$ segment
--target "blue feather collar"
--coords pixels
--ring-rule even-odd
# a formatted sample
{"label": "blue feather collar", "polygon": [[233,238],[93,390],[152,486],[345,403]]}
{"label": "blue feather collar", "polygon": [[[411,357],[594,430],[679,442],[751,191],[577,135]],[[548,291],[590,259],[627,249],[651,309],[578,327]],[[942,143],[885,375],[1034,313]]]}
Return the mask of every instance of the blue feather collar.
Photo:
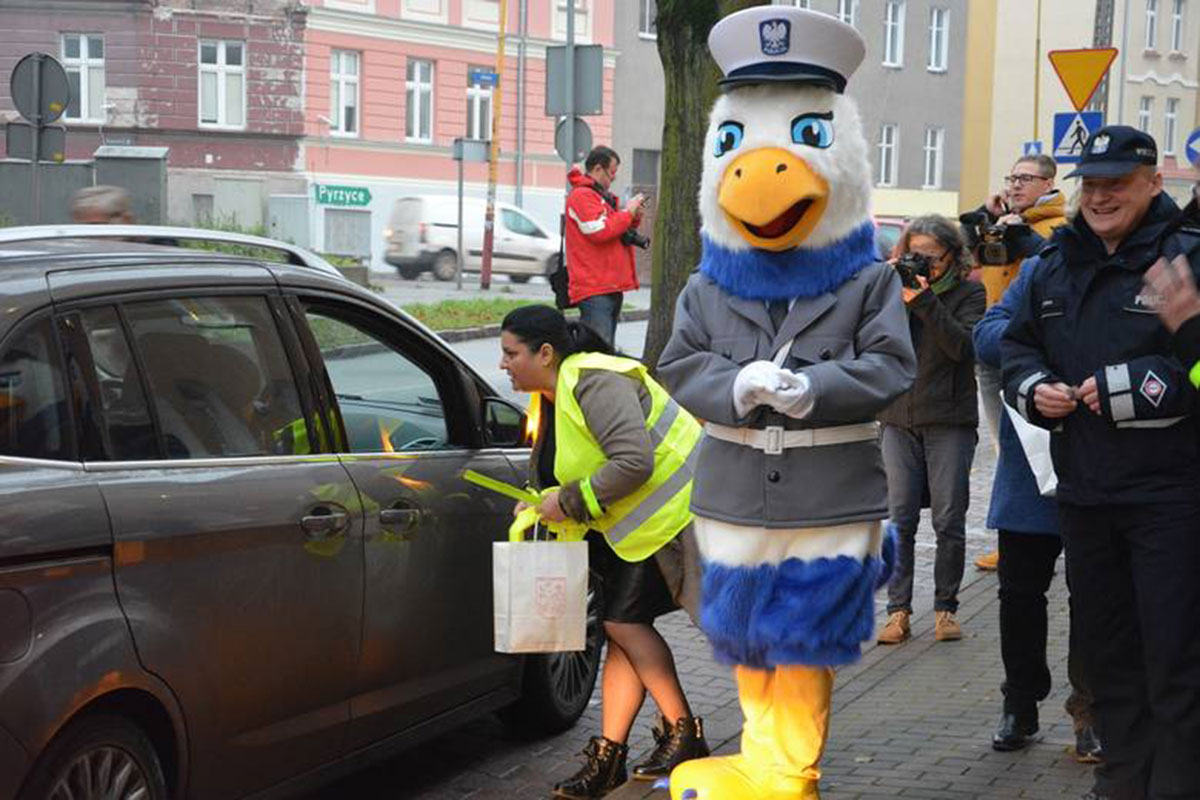
{"label": "blue feather collar", "polygon": [[745,299],[764,300],[815,297],[834,290],[867,266],[879,260],[872,223],[868,221],[844,238],[824,247],[811,249],[799,248],[778,252],[759,249],[730,250],[702,234],[702,254],[700,271],[732,295]]}

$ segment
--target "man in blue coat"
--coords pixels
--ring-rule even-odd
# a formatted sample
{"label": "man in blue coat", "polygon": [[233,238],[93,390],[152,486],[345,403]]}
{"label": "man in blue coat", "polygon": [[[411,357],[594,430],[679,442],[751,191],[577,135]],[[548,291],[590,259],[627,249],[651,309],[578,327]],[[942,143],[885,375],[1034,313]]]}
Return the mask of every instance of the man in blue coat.
{"label": "man in blue coat", "polygon": [[[1038,703],[1048,697],[1052,679],[1047,662],[1047,594],[1062,547],[1055,501],[1042,495],[1009,415],[1000,414],[999,451],[987,520],[988,528],[998,530],[1001,556],[998,569],[1000,609],[1001,654],[1005,670],[1003,710],[1000,725],[993,737],[993,749],[1000,751],[1021,750],[1038,740]],[[1001,368],[1000,342],[1009,321],[1023,297],[1037,264],[1037,256],[1024,262],[1016,279],[973,329],[976,358],[987,367]],[[1072,691],[1064,706],[1072,718],[1076,741],[1076,760],[1093,764],[1101,759],[1101,746],[1095,730],[1092,709],[1092,694],[1084,676],[1081,649],[1075,644],[1073,624],[1067,667]]]}

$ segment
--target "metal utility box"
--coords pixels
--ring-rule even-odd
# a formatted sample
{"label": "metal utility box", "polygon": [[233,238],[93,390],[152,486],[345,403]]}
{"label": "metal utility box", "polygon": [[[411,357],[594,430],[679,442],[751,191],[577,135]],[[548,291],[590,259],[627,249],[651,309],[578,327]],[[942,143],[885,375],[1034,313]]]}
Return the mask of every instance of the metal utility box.
{"label": "metal utility box", "polygon": [[165,224],[167,220],[167,160],[169,148],[163,147],[125,146],[103,145],[94,152],[95,184],[120,186],[128,191],[132,200],[132,210],[135,220],[140,224]]}

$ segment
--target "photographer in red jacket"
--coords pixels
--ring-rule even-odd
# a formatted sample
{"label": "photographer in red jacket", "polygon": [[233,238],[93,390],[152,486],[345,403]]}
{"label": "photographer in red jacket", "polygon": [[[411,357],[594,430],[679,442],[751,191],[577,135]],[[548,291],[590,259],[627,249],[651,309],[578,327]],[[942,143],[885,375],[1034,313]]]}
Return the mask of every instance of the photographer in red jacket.
{"label": "photographer in red jacket", "polygon": [[565,254],[569,278],[570,302],[580,308],[581,321],[590,326],[611,345],[614,340],[624,292],[639,288],[632,246],[649,247],[649,240],[636,231],[646,199],[642,194],[635,195],[624,210],[620,209],[618,200],[609,191],[621,164],[616,152],[606,146],[596,146],[586,157],[583,173],[576,167],[567,175],[573,188],[568,196],[566,206]]}

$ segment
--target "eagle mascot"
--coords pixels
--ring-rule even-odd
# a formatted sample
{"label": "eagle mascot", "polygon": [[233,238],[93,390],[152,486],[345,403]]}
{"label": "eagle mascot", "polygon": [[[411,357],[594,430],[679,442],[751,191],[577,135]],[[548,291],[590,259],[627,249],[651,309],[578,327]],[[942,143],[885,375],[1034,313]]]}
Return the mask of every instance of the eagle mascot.
{"label": "eagle mascot", "polygon": [[879,260],[869,208],[871,184],[868,150],[855,104],[843,94],[847,78],[861,62],[866,48],[858,31],[832,17],[798,8],[759,6],[734,13],[715,24],[708,45],[725,76],[706,136],[700,196],[703,259],[678,300],[672,335],[657,368],[673,397],[706,423],[691,498],[703,563],[701,623],[718,659],[734,666],[744,723],[740,754],[688,761],[675,768],[669,780],[673,800],[817,799],[821,756],[826,739],[835,667],[852,662],[873,631],[875,589],[885,582],[894,546],[884,524],[888,498],[874,415],[911,386],[916,366],[898,276]]}

